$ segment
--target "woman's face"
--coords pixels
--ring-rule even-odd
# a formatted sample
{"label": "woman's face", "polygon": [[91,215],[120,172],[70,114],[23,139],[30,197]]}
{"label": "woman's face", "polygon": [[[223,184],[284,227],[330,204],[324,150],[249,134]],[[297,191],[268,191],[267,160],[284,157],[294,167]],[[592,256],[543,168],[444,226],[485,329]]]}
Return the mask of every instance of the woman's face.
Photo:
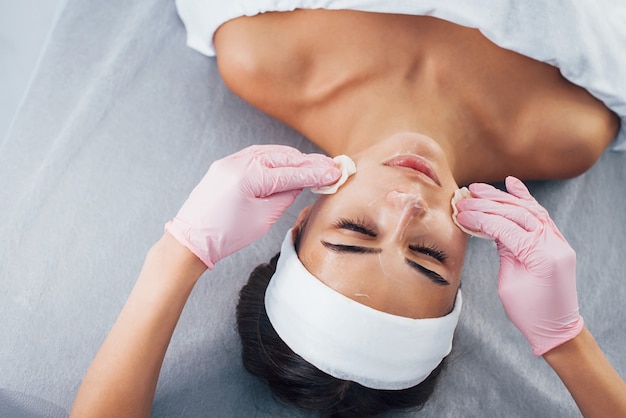
{"label": "woman's face", "polygon": [[357,172],[333,195],[323,196],[311,207],[304,210],[301,219],[306,219],[300,238],[298,255],[306,268],[321,281],[347,297],[381,311],[412,318],[442,317],[452,310],[460,279],[467,237],[452,221],[451,199],[458,186],[454,180],[443,151],[433,139],[414,133],[399,133],[351,157],[357,165]]}

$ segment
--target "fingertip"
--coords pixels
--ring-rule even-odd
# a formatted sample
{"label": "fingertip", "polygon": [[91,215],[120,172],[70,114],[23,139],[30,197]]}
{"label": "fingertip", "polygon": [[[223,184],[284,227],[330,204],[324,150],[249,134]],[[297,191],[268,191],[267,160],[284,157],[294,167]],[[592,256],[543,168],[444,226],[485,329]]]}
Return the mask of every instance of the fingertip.
{"label": "fingertip", "polygon": [[481,213],[476,211],[466,211],[464,212],[459,212],[456,217],[456,221],[465,231],[465,229],[469,230],[473,232],[482,232],[481,221],[480,222]]}
{"label": "fingertip", "polygon": [[337,182],[341,178],[342,174],[341,170],[335,166],[331,166],[322,174],[320,180],[321,186],[326,186]]}
{"label": "fingertip", "polygon": [[495,188],[495,187],[489,184],[485,183],[472,183],[468,187],[473,196],[479,196],[480,194],[492,192],[498,189]]}
{"label": "fingertip", "polygon": [[482,231],[481,224],[479,220],[479,212],[459,212],[453,219],[458,228],[467,234],[471,236],[477,237],[485,239],[494,239]]}
{"label": "fingertip", "polygon": [[454,201],[453,203],[460,214],[463,211],[468,209],[467,205],[467,201],[473,198],[464,198]]}
{"label": "fingertip", "polygon": [[524,187],[525,187],[522,181],[516,177],[514,176],[507,176],[505,179],[505,184],[507,187],[508,190],[509,186],[514,187],[516,187],[520,185]]}
{"label": "fingertip", "polygon": [[467,228],[473,227],[475,219],[475,215],[474,215],[470,212],[458,211],[460,212],[456,215],[456,219],[458,223]]}
{"label": "fingertip", "polygon": [[516,177],[512,176],[507,176],[505,180],[505,185],[508,192],[520,198],[534,200],[528,189],[524,183]]}

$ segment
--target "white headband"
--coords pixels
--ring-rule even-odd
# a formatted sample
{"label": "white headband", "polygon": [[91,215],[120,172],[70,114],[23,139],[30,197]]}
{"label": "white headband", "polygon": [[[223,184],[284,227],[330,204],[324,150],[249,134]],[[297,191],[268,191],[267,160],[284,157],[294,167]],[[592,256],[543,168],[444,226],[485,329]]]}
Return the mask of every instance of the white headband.
{"label": "white headband", "polygon": [[266,290],[265,305],[269,319],[279,336],[294,352],[319,369],[336,378],[353,381],[370,388],[396,390],[409,388],[423,382],[429,375],[451,351],[453,336],[462,306],[462,295],[459,289],[453,311],[441,318],[413,319],[394,315],[379,311],[357,302],[330,288],[306,270],[295,252],[291,229],[289,230],[283,242],[276,270]]}

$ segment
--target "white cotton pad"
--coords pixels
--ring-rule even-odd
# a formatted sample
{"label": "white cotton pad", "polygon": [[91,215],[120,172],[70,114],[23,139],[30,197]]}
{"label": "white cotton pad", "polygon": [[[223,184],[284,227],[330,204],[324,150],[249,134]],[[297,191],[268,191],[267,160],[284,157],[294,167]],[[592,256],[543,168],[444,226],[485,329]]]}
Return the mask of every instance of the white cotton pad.
{"label": "white cotton pad", "polygon": [[453,212],[452,214],[452,218],[454,222],[461,230],[469,235],[485,239],[494,239],[489,236],[480,232],[470,230],[461,225],[457,220],[458,210],[456,206],[456,203],[463,199],[470,198],[471,194],[467,187],[463,187],[456,190],[451,200],[451,204]]}
{"label": "white cotton pad", "polygon": [[333,158],[333,160],[338,166],[341,171],[341,176],[337,182],[331,185],[321,187],[311,188],[311,192],[318,194],[334,194],[347,180],[352,174],[356,173],[356,168],[355,164],[351,158],[345,155],[340,155]]}

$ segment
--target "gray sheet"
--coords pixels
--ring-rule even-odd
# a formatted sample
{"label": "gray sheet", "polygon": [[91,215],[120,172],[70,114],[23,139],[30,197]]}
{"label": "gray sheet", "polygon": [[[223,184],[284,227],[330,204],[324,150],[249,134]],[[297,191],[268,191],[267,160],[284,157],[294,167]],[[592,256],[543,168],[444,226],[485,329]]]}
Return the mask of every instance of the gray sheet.
{"label": "gray sheet", "polygon": [[[54,30],[37,75],[10,134],[0,147],[0,416],[60,416],[69,409],[80,381],[131,289],[147,251],[212,161],[253,143],[285,143],[309,152],[317,149],[292,130],[251,108],[225,89],[214,62],[185,47],[185,32],[170,0],[121,1],[69,0]],[[184,312],[164,364],[154,406],[154,417],[243,416],[307,416],[274,400],[265,385],[245,373],[241,365],[234,321],[236,294],[253,267],[277,252],[282,236],[301,208],[314,197],[305,193],[260,242],[221,262],[198,283]],[[496,293],[497,255],[491,241],[471,240],[464,275],[465,306],[450,364],[435,394],[422,412],[405,414],[427,417],[482,417],[575,416],[579,414],[564,387],[542,360],[533,357],[524,339],[507,320]],[[533,183],[530,188],[549,211],[578,254],[578,285],[582,315],[621,376],[626,375],[626,324],[626,273],[623,265],[626,234],[625,154],[606,153],[588,173],[570,181]]]}
{"label": "gray sheet", "polygon": [[22,98],[51,28],[56,19],[57,14],[65,0],[21,0],[18,2],[0,1],[0,139],[4,137]]}

